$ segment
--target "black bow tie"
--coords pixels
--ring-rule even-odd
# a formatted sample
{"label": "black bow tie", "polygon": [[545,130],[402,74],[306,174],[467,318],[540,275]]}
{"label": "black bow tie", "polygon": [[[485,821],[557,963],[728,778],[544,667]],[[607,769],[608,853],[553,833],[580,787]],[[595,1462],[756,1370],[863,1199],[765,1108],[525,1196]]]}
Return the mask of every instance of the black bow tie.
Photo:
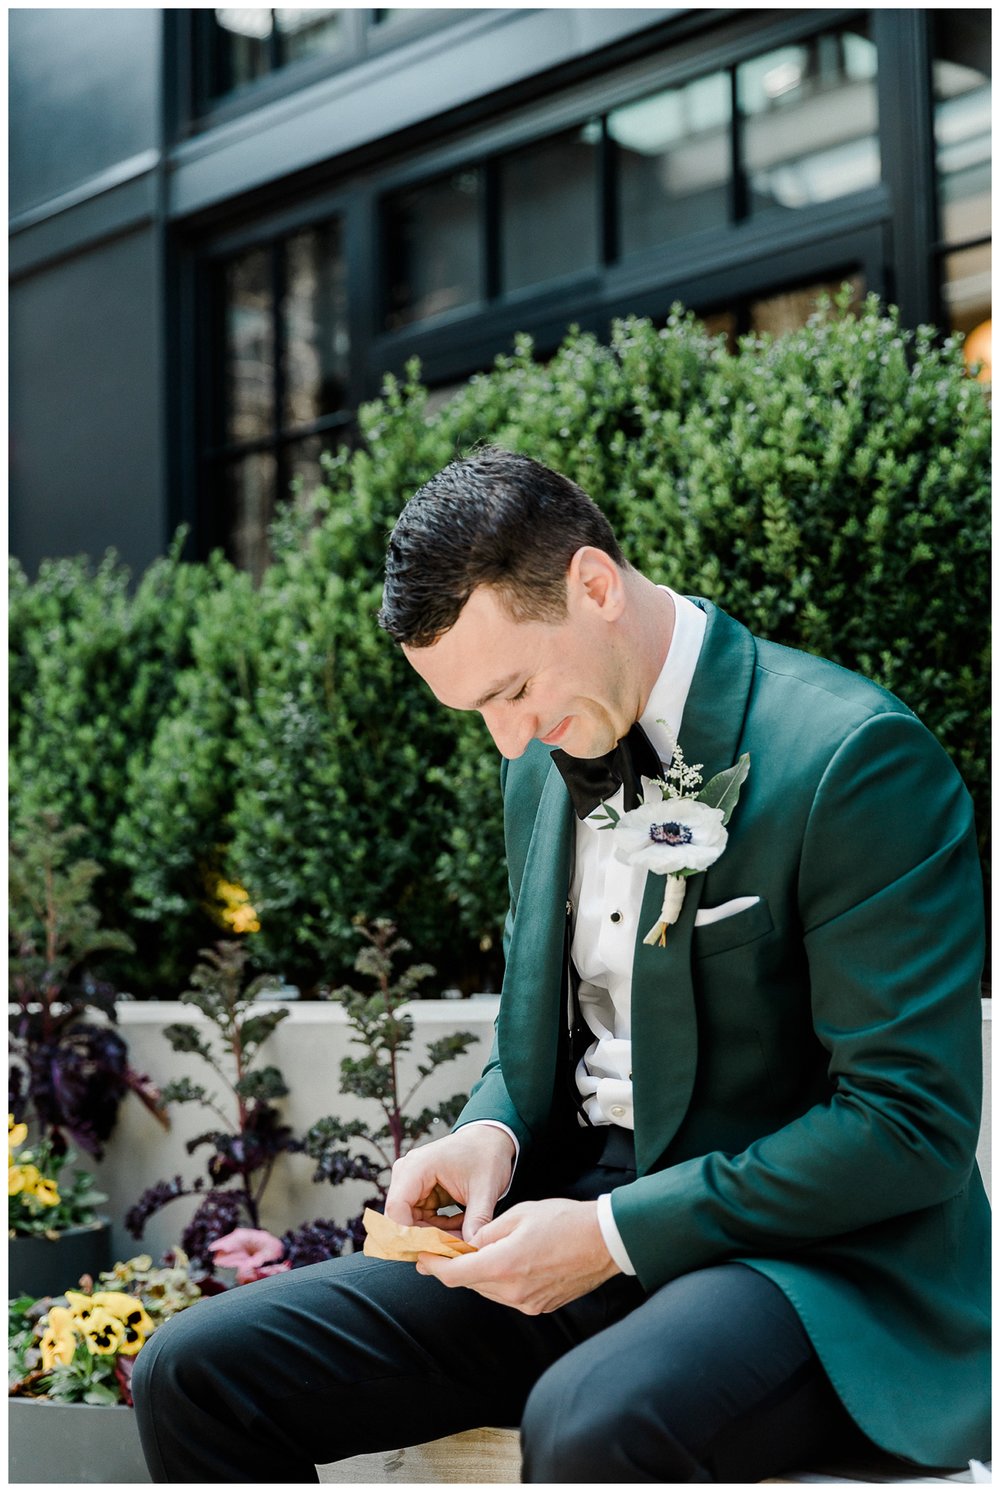
{"label": "black bow tie", "polygon": [[624,811],[630,811],[642,802],[641,776],[660,778],[663,768],[658,755],[639,724],[635,722],[627,735],[606,755],[595,758],[574,758],[558,748],[551,752],[552,760],[565,780],[575,811],[580,819],[586,818],[594,809],[614,795],[619,787],[624,785]]}

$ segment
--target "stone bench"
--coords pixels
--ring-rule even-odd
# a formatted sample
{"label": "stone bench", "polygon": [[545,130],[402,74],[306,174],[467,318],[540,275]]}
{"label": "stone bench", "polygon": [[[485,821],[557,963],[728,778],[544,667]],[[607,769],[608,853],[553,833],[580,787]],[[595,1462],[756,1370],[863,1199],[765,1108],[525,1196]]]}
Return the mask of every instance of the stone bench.
{"label": "stone bench", "polygon": [[[483,1427],[414,1446],[360,1456],[318,1468],[320,1482],[344,1484],[355,1483],[467,1484],[492,1483],[515,1485],[520,1483],[519,1432],[515,1429]],[[984,1103],[982,1124],[977,1156],[988,1193],[991,1189],[991,1001],[983,1000]],[[869,1468],[855,1475],[808,1472],[768,1481],[786,1484],[802,1482],[858,1484],[913,1480],[879,1473],[877,1469]],[[946,1477],[919,1476],[921,1482],[967,1482],[992,1480],[988,1472],[973,1462],[969,1469]]]}

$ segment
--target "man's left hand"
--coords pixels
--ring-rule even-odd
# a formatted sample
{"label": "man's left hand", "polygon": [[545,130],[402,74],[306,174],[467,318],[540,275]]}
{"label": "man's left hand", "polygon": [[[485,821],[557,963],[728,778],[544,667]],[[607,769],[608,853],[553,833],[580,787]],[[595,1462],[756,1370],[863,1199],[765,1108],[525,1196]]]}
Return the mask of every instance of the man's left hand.
{"label": "man's left hand", "polygon": [[549,1199],[518,1204],[483,1227],[473,1240],[478,1251],[452,1259],[426,1254],[418,1255],[417,1272],[436,1277],[446,1286],[472,1288],[485,1297],[532,1315],[550,1312],[589,1292],[621,1271],[605,1247],[597,1218],[597,1202]]}

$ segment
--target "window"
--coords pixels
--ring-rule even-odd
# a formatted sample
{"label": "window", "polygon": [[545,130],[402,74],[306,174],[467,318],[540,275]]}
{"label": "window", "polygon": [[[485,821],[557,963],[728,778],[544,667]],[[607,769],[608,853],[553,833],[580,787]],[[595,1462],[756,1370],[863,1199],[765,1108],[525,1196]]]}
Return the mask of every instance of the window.
{"label": "window", "polygon": [[449,177],[407,187],[386,197],[383,215],[388,307],[384,326],[393,331],[458,309],[479,309],[514,292],[553,286],[565,278],[683,242],[702,232],[727,231],[749,218],[815,206],[878,186],[881,175],[878,129],[876,49],[863,18],[613,108],[503,154],[495,154]]}
{"label": "window", "polygon": [[600,120],[593,120],[578,129],[555,135],[503,157],[499,164],[501,243],[501,283],[504,290],[514,291],[580,271],[596,268],[599,259],[598,174],[597,153],[601,138]]}
{"label": "window", "polygon": [[278,501],[287,495],[296,476],[314,485],[320,478],[319,454],[349,423],[349,343],[346,284],[339,218],[249,250],[226,261],[218,271],[223,320],[220,387],[224,390],[219,437],[210,455],[210,495],[218,501],[222,493],[222,528],[232,560],[258,575],[267,563],[267,531]]}
{"label": "window", "polygon": [[825,32],[799,45],[786,46],[751,59],[737,68],[737,93],[750,215],[772,209],[797,209],[876,186],[880,178],[876,84],[876,49],[864,30],[864,21],[846,28]]}
{"label": "window", "polygon": [[387,205],[385,216],[389,294],[388,326],[396,328],[460,307],[470,306],[478,300],[483,276],[483,259],[479,219],[482,195],[480,170],[471,168],[396,194]]}
{"label": "window", "polygon": [[[934,123],[941,269],[945,314],[952,330],[973,333],[991,318],[991,64],[989,11],[938,11],[933,18]],[[979,361],[988,335],[981,333],[976,342],[975,361]]]}
{"label": "window", "polygon": [[214,96],[227,94],[299,60],[336,54],[344,45],[343,12],[338,9],[271,9],[247,7],[216,9],[203,13],[208,30],[204,40],[211,62],[209,92]]}
{"label": "window", "polygon": [[677,88],[671,88],[612,112],[608,117],[608,132],[616,147],[620,219],[620,247],[624,255],[647,249],[701,230],[726,226],[730,216],[731,140],[731,91],[729,75],[721,71]]}

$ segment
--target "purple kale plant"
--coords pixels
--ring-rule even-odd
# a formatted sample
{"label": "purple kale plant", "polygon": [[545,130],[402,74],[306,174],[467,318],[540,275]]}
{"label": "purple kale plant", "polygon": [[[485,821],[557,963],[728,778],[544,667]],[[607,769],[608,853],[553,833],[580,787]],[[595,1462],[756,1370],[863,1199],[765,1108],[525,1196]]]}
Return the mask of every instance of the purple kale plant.
{"label": "purple kale plant", "polygon": [[260,1228],[261,1199],[279,1156],[302,1150],[303,1144],[281,1120],[277,1102],[289,1092],[279,1068],[259,1063],[261,1048],[289,1011],[283,1006],[262,1007],[257,996],[276,985],[273,976],[263,975],[244,986],[248,954],[243,944],[224,940],[205,950],[180,1001],[202,1013],[200,1024],[173,1023],[164,1032],[174,1051],[202,1059],[227,1091],[224,1099],[186,1077],[165,1085],[162,1096],[167,1103],[198,1103],[213,1117],[211,1126],[186,1143],[189,1155],[204,1149],[206,1174],[186,1184],[179,1176],[148,1188],[126,1217],[126,1227],[135,1238],[141,1238],[149,1218],[179,1196],[202,1198],[180,1242],[192,1261],[210,1273],[215,1264],[209,1245],[239,1227]]}
{"label": "purple kale plant", "polygon": [[14,835],[9,850],[9,993],[13,1010],[10,1021],[8,1110],[19,1121],[34,1125],[56,1154],[65,1154],[71,1141],[98,1159],[113,1130],[121,1101],[130,1090],[166,1125],[161,1096],[151,1081],[129,1065],[126,1042],[116,1028],[115,990],[94,972],[101,956],[134,948],[126,934],[102,927],[90,894],[102,867],[92,860],[74,857],[73,846],[84,832],[81,826],[61,827],[56,815],[44,814]]}
{"label": "purple kale plant", "polygon": [[[360,1180],[375,1185],[378,1195],[366,1205],[382,1210],[393,1162],[431,1131],[437,1123],[452,1124],[468,1097],[459,1093],[434,1107],[411,1112],[412,1101],[424,1081],[440,1066],[459,1057],[476,1039],[474,1032],[456,1031],[428,1043],[425,1061],[417,1064],[417,1079],[406,1089],[401,1079],[400,1058],[412,1045],[415,1023],[402,1007],[412,1000],[419,984],[435,971],[428,964],[413,964],[396,973],[396,960],[412,948],[389,919],[380,918],[368,923],[356,918],[354,927],[363,941],[353,967],[374,985],[369,994],[344,985],[327,996],[342,1003],[356,1043],[364,1049],[361,1057],[345,1057],[340,1063],[341,1093],[375,1102],[383,1120],[375,1126],[360,1118],[344,1123],[331,1115],[316,1122],[305,1136],[304,1150],[317,1163],[313,1179],[338,1185],[348,1180]],[[364,1232],[360,1213],[346,1226],[356,1248],[363,1246]]]}

